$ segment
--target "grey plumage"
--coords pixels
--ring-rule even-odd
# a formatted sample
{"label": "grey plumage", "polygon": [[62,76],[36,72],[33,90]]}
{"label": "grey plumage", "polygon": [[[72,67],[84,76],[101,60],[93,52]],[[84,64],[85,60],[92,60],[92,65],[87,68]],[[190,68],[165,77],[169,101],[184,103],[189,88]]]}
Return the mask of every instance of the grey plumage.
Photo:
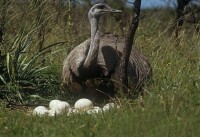
{"label": "grey plumage", "polygon": [[[101,3],[103,4],[97,4],[93,6],[90,10],[88,14],[91,26],[91,38],[85,41],[73,49],[67,57],[64,62],[63,67],[63,73],[62,75],[64,84],[68,86],[72,92],[80,92],[88,96],[87,94],[92,94],[90,95],[94,97],[95,91],[101,91],[105,94],[112,97],[115,93],[115,88],[119,87],[120,63],[120,59],[125,42],[125,38],[114,36],[112,34],[108,34],[100,35],[98,27],[98,22],[101,15],[110,12],[121,12],[118,10],[111,9],[108,5]],[[128,70],[129,88],[134,89],[138,89],[142,88],[145,80],[151,77],[152,71],[150,65],[147,60],[140,52],[136,47],[133,47],[129,61]],[[107,84],[111,83],[112,85]]]}

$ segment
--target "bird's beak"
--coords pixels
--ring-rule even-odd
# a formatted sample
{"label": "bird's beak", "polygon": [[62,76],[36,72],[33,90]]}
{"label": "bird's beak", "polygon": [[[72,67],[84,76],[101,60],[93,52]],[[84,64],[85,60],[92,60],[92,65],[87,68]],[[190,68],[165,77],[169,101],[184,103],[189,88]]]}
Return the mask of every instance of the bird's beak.
{"label": "bird's beak", "polygon": [[123,11],[114,9],[110,9],[108,10],[103,10],[104,13],[121,13]]}
{"label": "bird's beak", "polygon": [[121,10],[111,9],[111,11],[109,12],[116,13],[121,13],[123,11]]}
{"label": "bird's beak", "polygon": [[103,13],[121,13],[123,11],[115,9],[114,9],[107,5],[106,4],[107,9],[103,11],[105,12]]}

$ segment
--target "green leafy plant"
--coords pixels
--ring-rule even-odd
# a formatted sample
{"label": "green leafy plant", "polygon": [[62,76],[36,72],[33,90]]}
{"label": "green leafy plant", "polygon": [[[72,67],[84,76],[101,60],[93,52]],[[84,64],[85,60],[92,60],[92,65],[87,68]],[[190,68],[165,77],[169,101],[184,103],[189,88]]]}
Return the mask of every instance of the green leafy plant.
{"label": "green leafy plant", "polygon": [[[55,87],[59,87],[59,83],[57,77],[52,74],[56,74],[54,73],[49,74],[49,70],[51,70],[53,66],[48,65],[44,65],[44,64],[41,60],[46,57],[48,57],[49,53],[51,53],[51,48],[63,44],[63,42],[53,44],[46,47],[40,50],[36,50],[32,51],[33,45],[34,47],[32,40],[32,31],[28,32],[27,34],[25,30],[21,30],[21,32],[15,37],[8,50],[5,54],[6,55],[5,62],[5,66],[4,73],[0,75],[0,79],[3,84],[1,87],[2,91],[6,91],[0,93],[8,99],[8,95],[12,95],[9,93],[14,93],[14,96],[18,98],[21,101],[23,101],[23,96],[28,94],[32,94],[34,90],[34,92],[44,88],[48,88],[49,85],[52,89],[52,83],[58,85]],[[55,80],[55,76],[56,78],[57,80]],[[54,53],[56,53],[55,50]]]}

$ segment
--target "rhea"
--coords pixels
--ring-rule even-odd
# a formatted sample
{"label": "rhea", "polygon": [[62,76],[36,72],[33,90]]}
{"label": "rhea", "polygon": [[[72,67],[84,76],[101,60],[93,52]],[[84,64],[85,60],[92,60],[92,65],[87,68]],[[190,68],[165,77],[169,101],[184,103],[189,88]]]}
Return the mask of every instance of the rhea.
{"label": "rhea", "polygon": [[[99,29],[99,21],[101,16],[108,13],[121,13],[122,11],[114,9],[104,3],[94,5],[89,11],[88,16],[91,28],[91,37],[79,45],[74,48],[69,54],[65,60],[63,66],[63,72],[62,76],[63,78],[63,82],[71,91],[79,94],[85,97],[90,97],[97,98],[101,96],[113,97],[116,93],[116,88],[119,87],[120,67],[120,59],[122,54],[122,50],[125,43],[124,38],[115,36],[111,34],[105,34],[101,35]],[[151,67],[147,60],[140,52],[136,47],[133,47],[130,57],[128,66],[128,70],[129,88],[134,92],[141,89],[145,80],[151,77]]]}

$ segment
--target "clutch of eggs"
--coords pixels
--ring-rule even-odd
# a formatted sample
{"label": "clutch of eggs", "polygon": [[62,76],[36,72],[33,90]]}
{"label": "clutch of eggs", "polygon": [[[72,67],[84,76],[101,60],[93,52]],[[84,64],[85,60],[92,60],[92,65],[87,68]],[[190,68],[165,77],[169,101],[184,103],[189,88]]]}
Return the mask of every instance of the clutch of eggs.
{"label": "clutch of eggs", "polygon": [[53,116],[61,114],[67,113],[68,117],[69,116],[73,114],[81,113],[94,114],[110,111],[109,110],[117,107],[116,106],[114,103],[109,103],[103,106],[103,108],[102,108],[95,106],[94,108],[92,101],[88,100],[90,99],[83,98],[78,100],[77,100],[74,105],[74,108],[71,108],[68,102],[58,100],[54,100],[50,101],[49,106],[49,110],[45,107],[44,106],[40,106],[36,107],[33,111],[33,115],[40,115],[38,116],[46,115]]}

